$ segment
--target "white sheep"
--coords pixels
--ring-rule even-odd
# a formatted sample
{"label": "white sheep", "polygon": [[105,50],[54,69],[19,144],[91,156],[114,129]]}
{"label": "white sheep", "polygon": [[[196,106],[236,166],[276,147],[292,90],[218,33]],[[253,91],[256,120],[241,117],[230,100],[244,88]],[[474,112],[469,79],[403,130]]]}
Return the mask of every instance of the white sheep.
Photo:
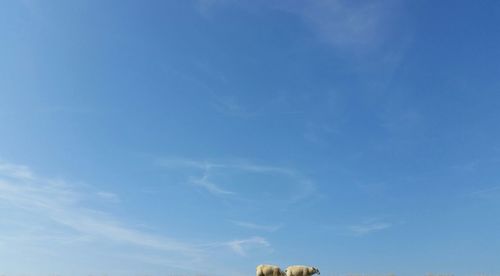
{"label": "white sheep", "polygon": [[269,265],[263,264],[262,265],[258,265],[256,268],[256,276],[286,276],[285,272],[281,270],[281,268],[277,266],[273,265]]}
{"label": "white sheep", "polygon": [[297,265],[293,265],[295,266],[289,266],[285,271],[287,276],[311,276],[315,274],[316,274],[320,275],[320,271],[317,268],[309,266]]}

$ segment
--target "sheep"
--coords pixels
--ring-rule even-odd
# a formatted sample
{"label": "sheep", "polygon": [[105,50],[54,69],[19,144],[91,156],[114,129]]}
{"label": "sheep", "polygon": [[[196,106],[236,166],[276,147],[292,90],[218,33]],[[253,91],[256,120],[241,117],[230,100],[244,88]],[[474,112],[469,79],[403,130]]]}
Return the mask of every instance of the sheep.
{"label": "sheep", "polygon": [[256,276],[286,276],[285,272],[280,269],[280,267],[272,265],[261,264],[256,267]]}
{"label": "sheep", "polygon": [[298,265],[293,265],[295,266],[289,266],[285,271],[287,276],[311,276],[315,274],[316,274],[320,275],[320,271],[316,268],[314,267]]}

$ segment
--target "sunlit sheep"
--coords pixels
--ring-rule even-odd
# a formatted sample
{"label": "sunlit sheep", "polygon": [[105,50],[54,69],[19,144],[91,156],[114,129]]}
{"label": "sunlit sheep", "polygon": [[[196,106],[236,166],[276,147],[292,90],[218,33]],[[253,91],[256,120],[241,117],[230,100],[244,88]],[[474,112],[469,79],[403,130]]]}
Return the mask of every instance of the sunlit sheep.
{"label": "sunlit sheep", "polygon": [[256,276],[286,276],[286,274],[285,272],[281,270],[281,268],[277,266],[263,264],[256,267]]}
{"label": "sunlit sheep", "polygon": [[294,266],[290,266],[285,270],[286,274],[286,276],[311,276],[315,274],[320,274],[320,272],[317,268],[309,266],[295,265]]}

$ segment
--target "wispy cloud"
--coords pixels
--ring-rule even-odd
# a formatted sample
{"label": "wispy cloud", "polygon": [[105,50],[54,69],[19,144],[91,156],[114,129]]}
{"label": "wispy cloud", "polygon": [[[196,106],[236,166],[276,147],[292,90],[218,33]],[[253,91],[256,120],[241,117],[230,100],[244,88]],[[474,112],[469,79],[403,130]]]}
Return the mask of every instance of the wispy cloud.
{"label": "wispy cloud", "polygon": [[218,251],[222,248],[229,249],[233,253],[237,253],[238,255],[245,256],[249,253],[253,251],[265,249],[272,250],[272,246],[268,240],[260,236],[255,236],[248,238],[231,240],[231,241],[216,242],[208,243],[202,245],[203,248]]}
{"label": "wispy cloud", "polygon": [[297,5],[287,5],[287,10],[300,16],[304,22],[312,28],[318,35],[322,39],[336,47],[344,49],[353,48],[362,48],[373,47],[380,43],[384,35],[384,21],[388,15],[388,1],[375,1],[357,2],[337,0],[320,0],[318,1],[302,1]]}
{"label": "wispy cloud", "polygon": [[[36,175],[27,167],[4,163],[0,163],[0,198],[4,204],[10,204],[10,206],[30,212],[36,215],[45,217],[61,226],[68,227],[80,235],[84,235],[97,240],[101,239],[154,249],[177,252],[188,255],[196,254],[199,250],[193,246],[176,240],[151,235],[126,226],[121,223],[112,216],[101,211],[89,208],[82,203],[84,196],[73,186],[62,181],[44,178]],[[109,198],[112,193],[99,193]]]}
{"label": "wispy cloud", "polygon": [[[395,223],[385,221],[378,218],[372,218],[366,219],[361,221],[357,223],[349,224],[340,224],[334,225],[324,226],[324,228],[330,231],[332,230],[339,235],[343,236],[360,237],[370,235],[379,232],[387,230],[395,226]],[[402,223],[401,221],[397,223]]]}
{"label": "wispy cloud", "polygon": [[392,227],[392,224],[383,222],[373,222],[371,223],[367,223],[356,225],[352,225],[347,228],[355,235],[360,236],[361,236],[370,234],[376,232],[388,229],[388,228]]}
{"label": "wispy cloud", "polygon": [[339,129],[333,124],[320,123],[314,122],[308,122],[305,127],[305,131],[303,135],[304,139],[314,144],[323,146],[327,146],[330,138],[334,135],[340,133]]}
{"label": "wispy cloud", "polygon": [[265,247],[270,247],[270,246],[269,242],[265,239],[261,237],[252,237],[254,238],[246,239],[236,240],[228,242],[227,245],[232,250],[236,253],[240,255],[245,256],[248,250],[258,247],[258,248]]}
{"label": "wispy cloud", "polygon": [[252,118],[257,116],[262,113],[262,109],[251,110],[240,103],[235,96],[229,96],[217,95],[214,93],[212,93],[212,104],[216,111],[226,115],[237,117],[245,119]]}
{"label": "wispy cloud", "polygon": [[280,229],[282,226],[281,224],[277,225],[266,225],[258,224],[250,222],[240,221],[231,221],[236,225],[245,228],[262,231],[270,232],[274,232]]}
{"label": "wispy cloud", "polygon": [[[80,243],[100,244],[105,243],[120,246],[130,246],[138,250],[130,253],[144,252],[155,255],[156,259],[167,258],[175,262],[176,267],[186,267],[195,260],[207,259],[214,247],[208,247],[200,243],[188,242],[164,235],[152,234],[128,225],[111,214],[102,210],[96,209],[88,204],[88,199],[97,195],[107,200],[117,200],[116,194],[109,192],[89,192],[81,187],[59,180],[55,180],[37,175],[29,167],[0,162],[0,211],[3,215],[0,221],[0,243],[7,242],[15,245],[20,243],[27,244],[42,241],[46,244],[56,244],[61,245],[75,242]],[[251,248],[270,247],[269,241],[259,237],[253,237],[247,239],[218,242],[218,249],[223,248],[228,251],[236,251],[243,256]]]}
{"label": "wispy cloud", "polygon": [[234,195],[235,193],[231,191],[225,189],[210,179],[213,170],[225,168],[226,166],[225,164],[221,164],[209,162],[193,160],[185,159],[163,159],[160,163],[163,167],[170,168],[189,168],[197,170],[202,172],[202,176],[191,175],[187,178],[189,183],[204,189],[214,195],[221,196]]}
{"label": "wispy cloud", "polygon": [[[238,182],[248,181],[248,176],[254,176],[262,178],[267,182],[260,181],[252,183],[255,191],[266,191],[273,185],[280,185],[282,191],[277,199],[278,201],[284,198],[290,203],[298,202],[313,195],[316,190],[316,186],[314,182],[298,171],[290,168],[276,166],[262,165],[240,160],[229,162],[214,162],[186,159],[167,158],[159,161],[159,165],[167,169],[180,168],[187,170],[188,175],[187,182],[203,189],[215,196],[222,196],[235,198],[245,196],[237,192],[238,186],[242,184]],[[224,176],[230,176],[231,183],[221,184]],[[262,185],[266,185],[268,189],[258,189]],[[223,186],[230,186],[232,190]],[[280,181],[276,181],[277,177]]]}
{"label": "wispy cloud", "polygon": [[17,179],[30,180],[34,179],[34,175],[33,174],[29,168],[25,166],[17,165],[6,163],[4,163],[0,161],[0,174],[5,177],[7,177],[11,179]]}
{"label": "wispy cloud", "polygon": [[397,2],[385,0],[371,1],[326,0],[306,1],[288,1],[284,2],[266,1],[254,1],[248,2],[244,1],[216,0],[199,0],[195,2],[197,10],[204,16],[212,15],[216,9],[226,6],[231,5],[249,6],[250,3],[255,6],[278,10],[292,14],[296,16],[301,20],[322,40],[339,49],[345,50],[366,51],[377,47],[384,42],[389,32],[394,26],[390,20],[396,16],[396,11],[401,10],[396,6]]}
{"label": "wispy cloud", "polygon": [[110,192],[100,191],[96,193],[98,197],[99,197],[104,200],[115,203],[120,202],[120,199],[118,195],[114,193]]}
{"label": "wispy cloud", "polygon": [[228,195],[232,195],[235,193],[224,189],[220,187],[216,184],[208,179],[209,175],[209,171],[207,168],[201,178],[197,178],[191,177],[189,181],[191,181],[189,182],[205,189],[209,192],[215,195],[219,195],[221,196]]}

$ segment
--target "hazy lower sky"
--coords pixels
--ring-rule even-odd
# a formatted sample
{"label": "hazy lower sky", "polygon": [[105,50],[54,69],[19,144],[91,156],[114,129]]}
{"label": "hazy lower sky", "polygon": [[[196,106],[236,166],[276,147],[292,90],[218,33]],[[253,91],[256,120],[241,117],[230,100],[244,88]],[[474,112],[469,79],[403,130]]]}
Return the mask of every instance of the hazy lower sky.
{"label": "hazy lower sky", "polygon": [[429,272],[462,275],[500,272],[500,120],[500,1],[447,1],[247,0],[120,1],[2,0],[0,4],[0,274],[12,275],[169,275],[254,275],[256,265],[267,262],[280,265],[305,264],[318,267],[324,275],[347,273],[392,273],[417,276]]}

